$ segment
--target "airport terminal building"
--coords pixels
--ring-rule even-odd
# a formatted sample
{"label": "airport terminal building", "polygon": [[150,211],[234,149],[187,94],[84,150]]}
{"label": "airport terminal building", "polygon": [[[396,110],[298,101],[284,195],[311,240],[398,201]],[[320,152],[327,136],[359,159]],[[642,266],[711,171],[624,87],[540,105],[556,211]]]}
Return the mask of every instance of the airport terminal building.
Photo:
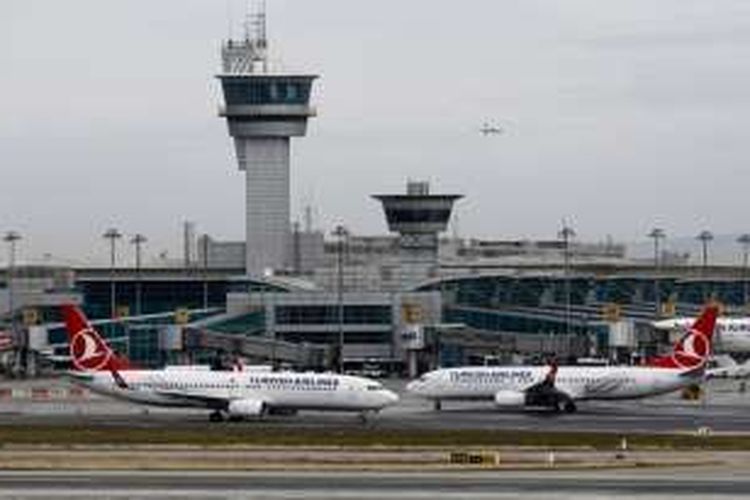
{"label": "airport terminal building", "polygon": [[52,367],[64,367],[66,342],[57,308],[62,303],[78,302],[112,342],[142,367],[179,363],[220,363],[222,359],[240,357],[252,362],[319,370],[334,369],[414,374],[434,366],[513,361],[552,352],[560,358],[600,357],[622,361],[658,351],[670,341],[649,328],[654,318],[696,313],[709,297],[724,303],[729,314],[742,312],[749,299],[746,268],[726,266],[688,266],[686,257],[663,254],[650,262],[629,261],[624,245],[612,242],[586,243],[565,237],[539,241],[465,238],[447,235],[454,204],[470,193],[434,193],[427,182],[408,181],[403,193],[374,193],[369,201],[383,213],[390,234],[358,235],[342,225],[331,231],[290,222],[290,139],[305,136],[308,120],[317,114],[311,103],[316,75],[269,71],[264,30],[224,43],[219,81],[224,98],[219,113],[232,140],[238,168],[245,173],[245,211],[236,218],[245,225],[245,241],[219,241],[206,234],[198,238],[185,231],[186,258],[180,264],[112,265],[108,267],[10,263],[0,270],[0,365],[8,372],[31,375]]}

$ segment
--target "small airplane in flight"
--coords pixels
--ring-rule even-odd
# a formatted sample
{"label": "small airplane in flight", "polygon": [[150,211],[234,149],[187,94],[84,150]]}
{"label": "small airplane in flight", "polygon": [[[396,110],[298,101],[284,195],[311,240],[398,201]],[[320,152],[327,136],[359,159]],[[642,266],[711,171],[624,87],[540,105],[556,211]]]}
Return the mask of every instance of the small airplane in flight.
{"label": "small airplane in flight", "polygon": [[486,121],[479,130],[484,136],[495,135],[499,135],[505,133],[504,129],[496,125],[492,125]]}
{"label": "small airplane in flight", "polygon": [[235,420],[251,417],[261,417],[270,413],[294,413],[299,410],[340,411],[357,412],[364,419],[397,402],[399,397],[379,382],[367,378],[327,373],[274,372],[236,369],[231,371],[191,370],[139,370],[132,367],[127,359],[115,353],[89,322],[81,310],[75,305],[64,305],[62,309],[69,340],[69,348],[73,370],[68,373],[75,382],[101,394],[139,404],[170,407],[204,408],[211,411],[210,421],[222,421],[226,417]]}
{"label": "small airplane in flight", "polygon": [[[717,319],[716,328],[715,351],[729,353],[750,352],[750,317],[725,317]],[[690,326],[695,318],[683,317],[660,320],[652,323],[655,328],[661,330],[684,330]]]}
{"label": "small airplane in flight", "polygon": [[711,341],[718,313],[718,307],[709,306],[693,324],[691,329],[675,345],[670,355],[651,358],[645,366],[557,366],[556,362],[546,366],[531,366],[463,367],[440,369],[428,373],[407,385],[407,391],[433,401],[436,409],[440,409],[442,400],[492,400],[497,407],[545,407],[557,411],[563,410],[569,413],[577,411],[576,401],[596,400],[634,399],[669,393],[703,381],[706,365],[711,353]]}

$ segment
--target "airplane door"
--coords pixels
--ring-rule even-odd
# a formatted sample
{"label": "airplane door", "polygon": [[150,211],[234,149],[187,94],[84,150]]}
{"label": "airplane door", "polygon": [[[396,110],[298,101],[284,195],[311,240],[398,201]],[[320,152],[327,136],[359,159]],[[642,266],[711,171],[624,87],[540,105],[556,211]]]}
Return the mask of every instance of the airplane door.
{"label": "airplane door", "polygon": [[228,391],[228,395],[229,399],[238,399],[242,397],[241,377],[235,374],[229,377]]}

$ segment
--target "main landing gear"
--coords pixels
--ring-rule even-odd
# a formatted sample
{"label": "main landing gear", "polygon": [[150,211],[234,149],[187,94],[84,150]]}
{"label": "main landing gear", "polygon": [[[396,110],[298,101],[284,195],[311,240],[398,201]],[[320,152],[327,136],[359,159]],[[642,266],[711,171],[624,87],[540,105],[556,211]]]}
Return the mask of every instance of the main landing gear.
{"label": "main landing gear", "polygon": [[224,416],[222,412],[218,410],[213,411],[209,416],[209,421],[212,422],[220,422],[224,421]]}
{"label": "main landing gear", "polygon": [[377,415],[378,411],[376,410],[367,410],[360,412],[358,417],[361,424],[366,425],[372,422],[375,416]]}
{"label": "main landing gear", "polygon": [[566,400],[563,404],[562,408],[565,413],[574,413],[577,411],[577,407],[573,400]]}
{"label": "main landing gear", "polygon": [[435,411],[441,411],[442,407],[442,403],[440,399],[435,399],[433,405],[434,412]]}

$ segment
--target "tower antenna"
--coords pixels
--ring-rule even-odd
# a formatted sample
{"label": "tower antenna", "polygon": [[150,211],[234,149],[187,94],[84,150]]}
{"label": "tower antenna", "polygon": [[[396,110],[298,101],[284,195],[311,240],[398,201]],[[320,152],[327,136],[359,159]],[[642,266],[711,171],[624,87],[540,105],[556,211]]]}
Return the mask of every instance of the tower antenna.
{"label": "tower antenna", "polygon": [[226,10],[227,32],[227,39],[232,41],[233,37],[233,15],[232,0],[226,0]]}
{"label": "tower antenna", "polygon": [[242,75],[268,72],[268,47],[266,31],[265,1],[258,4],[248,4],[243,24],[244,30],[244,38],[240,40],[229,39],[222,49],[223,67],[223,74],[229,74]]}
{"label": "tower antenna", "polygon": [[459,227],[460,223],[459,212],[456,206],[453,211],[452,216],[452,236],[454,240],[458,240],[460,237]]}
{"label": "tower antenna", "polygon": [[305,207],[305,215],[304,219],[305,223],[305,230],[308,234],[312,232],[313,228],[312,206],[308,203]]}

